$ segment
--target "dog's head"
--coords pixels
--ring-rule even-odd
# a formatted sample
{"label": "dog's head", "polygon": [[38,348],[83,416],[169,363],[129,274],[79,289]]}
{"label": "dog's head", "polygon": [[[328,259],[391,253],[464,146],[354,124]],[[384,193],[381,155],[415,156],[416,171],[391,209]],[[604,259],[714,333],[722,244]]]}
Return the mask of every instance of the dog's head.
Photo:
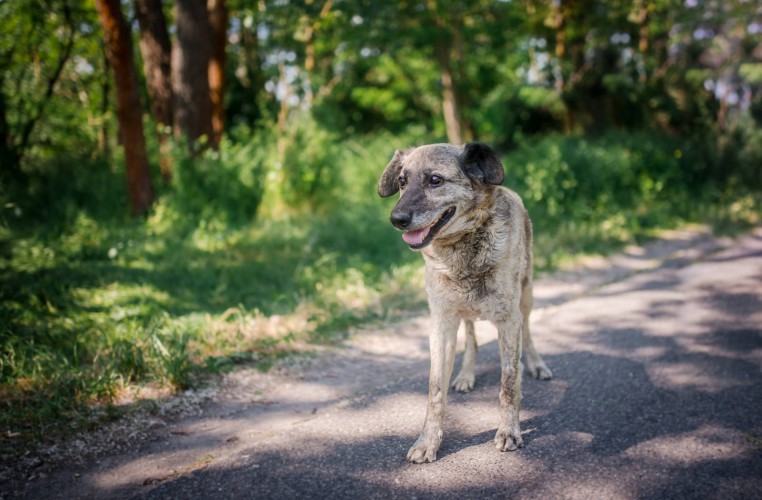
{"label": "dog's head", "polygon": [[457,233],[466,229],[468,222],[467,217],[483,199],[483,195],[492,190],[492,185],[500,185],[504,178],[503,167],[495,152],[488,146],[478,143],[469,143],[462,147],[445,144],[429,145],[396,152],[378,182],[378,194],[385,198],[400,191],[400,200],[392,211],[390,219],[395,228],[405,231],[403,238],[410,248],[416,250],[422,249],[436,238]]}

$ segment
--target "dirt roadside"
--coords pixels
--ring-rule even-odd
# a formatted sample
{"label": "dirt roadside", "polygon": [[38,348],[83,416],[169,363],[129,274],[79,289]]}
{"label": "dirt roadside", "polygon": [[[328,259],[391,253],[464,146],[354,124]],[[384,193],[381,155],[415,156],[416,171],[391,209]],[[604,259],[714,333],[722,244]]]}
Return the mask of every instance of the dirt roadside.
{"label": "dirt roadside", "polygon": [[[361,408],[389,394],[400,394],[399,388],[414,379],[412,391],[401,395],[405,399],[396,416],[410,422],[411,430],[420,424],[428,360],[428,318],[424,316],[376,329],[357,331],[343,346],[323,350],[318,356],[295,358],[265,374],[253,369],[241,369],[227,375],[218,386],[172,399],[155,415],[146,416],[29,455],[20,463],[6,465],[0,480],[1,498],[93,498],[143,496],[170,497],[165,485],[179,484],[210,471],[226,469],[243,464],[250,473],[266,468],[253,451],[268,442],[278,449],[301,448],[293,431],[320,423],[350,441],[374,432],[372,423],[364,424],[340,418],[344,409]],[[701,228],[666,233],[663,238],[642,247],[632,247],[608,259],[589,259],[573,269],[537,280],[535,288],[536,302],[533,324],[549,321],[567,305],[648,273],[686,268],[732,249],[738,241],[714,238]],[[562,377],[548,384],[549,400],[559,397],[570,384]],[[492,329],[481,324],[477,331],[479,345],[488,345],[495,339]],[[409,439],[398,439],[398,431],[389,433],[388,447],[395,450]],[[744,238],[762,239],[762,229]],[[525,414],[530,420],[536,417],[530,408]],[[568,442],[572,448],[580,443]],[[281,441],[287,435],[292,439]]]}

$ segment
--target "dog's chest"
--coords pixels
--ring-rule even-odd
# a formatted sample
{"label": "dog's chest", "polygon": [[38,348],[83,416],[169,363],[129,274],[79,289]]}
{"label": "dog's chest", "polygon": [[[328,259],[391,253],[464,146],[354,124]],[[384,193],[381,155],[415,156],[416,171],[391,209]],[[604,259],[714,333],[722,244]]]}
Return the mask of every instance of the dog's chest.
{"label": "dog's chest", "polygon": [[521,238],[513,230],[517,227],[500,218],[493,218],[453,243],[434,247],[423,252],[426,263],[426,281],[430,304],[434,307],[457,311],[462,317],[473,318],[494,319],[506,313],[508,304],[515,298],[526,267],[526,252],[521,251]]}
{"label": "dog's chest", "polygon": [[505,309],[508,288],[505,286],[510,278],[506,274],[506,266],[493,259],[475,259],[459,262],[450,262],[451,265],[433,264],[427,265],[427,290],[431,301],[435,302],[448,309],[457,310],[463,317],[480,318],[486,319],[494,316],[496,312]]}

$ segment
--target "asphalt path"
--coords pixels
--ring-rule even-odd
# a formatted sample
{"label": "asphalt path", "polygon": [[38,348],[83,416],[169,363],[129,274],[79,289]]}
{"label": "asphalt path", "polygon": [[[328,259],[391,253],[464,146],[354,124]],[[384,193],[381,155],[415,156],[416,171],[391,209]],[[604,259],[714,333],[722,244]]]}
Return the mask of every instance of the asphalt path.
{"label": "asphalt path", "polygon": [[476,387],[472,393],[450,395],[444,438],[436,463],[411,465],[404,460],[423,423],[427,385],[427,317],[417,318],[373,332],[357,332],[345,347],[325,352],[303,366],[278,373],[243,372],[232,375],[227,387],[197,415],[157,428],[154,439],[120,453],[101,457],[94,463],[63,468],[5,495],[32,498],[149,498],[154,499],[283,498],[762,498],[762,230],[721,246],[714,239],[690,239],[659,254],[658,246],[629,252],[622,267],[609,264],[604,273],[587,268],[558,279],[538,281],[538,307],[531,321],[536,344],[555,377],[546,383],[524,376],[521,421],[525,447],[515,452],[499,453],[492,444],[498,421],[499,358],[493,327],[477,322],[478,352]]}

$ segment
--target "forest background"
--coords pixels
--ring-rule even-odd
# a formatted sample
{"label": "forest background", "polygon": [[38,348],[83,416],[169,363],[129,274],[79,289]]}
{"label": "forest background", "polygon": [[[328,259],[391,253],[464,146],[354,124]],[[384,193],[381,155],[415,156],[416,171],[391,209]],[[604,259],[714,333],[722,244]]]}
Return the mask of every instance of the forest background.
{"label": "forest background", "polygon": [[192,388],[242,362],[267,369],[278,357],[322,343],[335,344],[363,325],[396,320],[425,310],[421,258],[407,248],[387,220],[393,201],[378,199],[374,184],[395,149],[432,142],[484,141],[501,151],[508,185],[522,195],[534,221],[536,268],[540,273],[566,265],[583,255],[604,253],[655,236],[661,229],[701,222],[725,233],[759,224],[762,181],[762,5],[743,0],[472,0],[371,1],[367,0],[0,0],[0,453],[26,442],[95,427],[174,391]]}

